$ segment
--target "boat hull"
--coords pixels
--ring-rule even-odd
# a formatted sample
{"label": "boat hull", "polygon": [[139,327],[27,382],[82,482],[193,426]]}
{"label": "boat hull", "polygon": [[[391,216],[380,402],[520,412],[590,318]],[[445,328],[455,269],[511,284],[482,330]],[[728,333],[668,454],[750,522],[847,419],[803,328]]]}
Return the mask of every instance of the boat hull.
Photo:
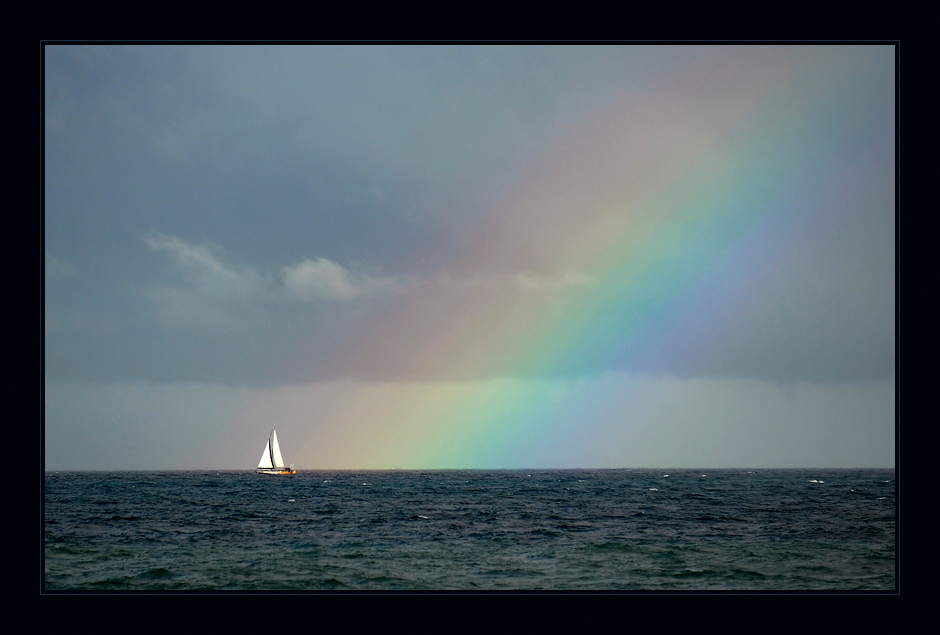
{"label": "boat hull", "polygon": [[282,475],[291,475],[296,474],[296,470],[288,468],[258,468],[256,471],[257,474]]}

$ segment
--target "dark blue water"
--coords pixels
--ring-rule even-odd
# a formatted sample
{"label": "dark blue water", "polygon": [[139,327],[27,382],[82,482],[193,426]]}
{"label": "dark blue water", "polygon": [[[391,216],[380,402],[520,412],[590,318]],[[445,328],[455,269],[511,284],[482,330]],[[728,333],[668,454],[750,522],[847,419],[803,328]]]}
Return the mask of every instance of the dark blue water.
{"label": "dark blue water", "polygon": [[44,590],[125,591],[328,590],[332,591],[421,590],[493,591],[582,590],[894,591],[896,587],[895,470],[622,470],[305,472],[289,477],[261,476],[245,472],[70,472],[46,473],[44,507]]}

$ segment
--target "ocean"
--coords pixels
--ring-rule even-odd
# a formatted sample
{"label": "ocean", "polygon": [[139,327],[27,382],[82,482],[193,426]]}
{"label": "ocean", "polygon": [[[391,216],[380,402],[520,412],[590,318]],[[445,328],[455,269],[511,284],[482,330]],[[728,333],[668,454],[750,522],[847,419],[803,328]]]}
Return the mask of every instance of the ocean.
{"label": "ocean", "polygon": [[896,470],[732,470],[573,469],[569,470],[301,471],[292,476],[262,476],[249,472],[46,472],[44,478],[42,591],[46,593],[318,591],[323,592],[645,592],[836,592],[855,591],[896,592]]}

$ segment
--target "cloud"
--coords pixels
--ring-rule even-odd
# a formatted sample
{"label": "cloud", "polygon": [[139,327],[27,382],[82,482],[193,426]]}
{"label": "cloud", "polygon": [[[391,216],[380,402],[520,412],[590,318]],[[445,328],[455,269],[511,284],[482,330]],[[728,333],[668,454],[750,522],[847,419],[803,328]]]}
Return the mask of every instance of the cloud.
{"label": "cloud", "polygon": [[143,241],[152,250],[166,253],[183,273],[184,280],[148,286],[143,294],[156,304],[158,320],[165,325],[189,328],[232,328],[241,322],[245,307],[255,305],[265,294],[264,282],[261,275],[248,268],[238,269],[225,263],[222,248],[208,243],[200,244],[187,243],[178,237],[152,231]]}
{"label": "cloud", "polygon": [[512,276],[513,282],[522,288],[535,290],[548,289],[552,290],[565,288],[573,286],[581,286],[593,283],[593,279],[585,274],[577,273],[567,273],[557,276],[549,276],[537,275],[530,272],[520,272]]}
{"label": "cloud", "polygon": [[439,274],[436,278],[437,284],[442,287],[454,289],[467,289],[480,288],[491,289],[510,288],[534,291],[555,291],[562,290],[567,288],[593,284],[595,279],[585,274],[574,272],[568,272],[560,274],[541,274],[530,271],[521,271],[505,274],[471,275],[456,277],[446,271]]}
{"label": "cloud", "polygon": [[556,291],[571,287],[592,284],[593,279],[583,273],[542,274],[528,271],[500,274],[472,274],[456,277],[445,271],[432,278],[409,276],[378,276],[351,269],[323,257],[309,259],[281,268],[279,279],[268,278],[249,268],[238,269],[224,262],[222,248],[207,243],[197,244],[188,243],[178,237],[153,232],[145,238],[145,243],[151,250],[165,252],[183,272],[187,281],[187,289],[174,285],[152,288],[150,295],[160,303],[176,305],[164,315],[181,315],[187,311],[207,316],[211,311],[206,302],[213,300],[226,303],[242,301],[272,302],[276,296],[307,304],[325,301],[351,302],[378,295],[401,294],[432,288],[455,290],[492,289],[520,289],[530,291]]}
{"label": "cloud", "polygon": [[305,260],[295,265],[284,267],[282,273],[284,288],[290,296],[304,302],[308,302],[324,299],[347,301],[375,293],[402,292],[407,286],[391,278],[373,276],[354,273],[340,265],[324,258],[313,260]]}
{"label": "cloud", "polygon": [[169,236],[153,231],[144,241],[151,250],[166,252],[179,267],[184,270],[190,284],[203,295],[224,299],[252,299],[262,287],[261,277],[255,272],[249,269],[238,271],[222,262],[221,257],[214,255],[213,251],[221,253],[223,249],[208,244],[196,245],[187,243],[175,236]]}

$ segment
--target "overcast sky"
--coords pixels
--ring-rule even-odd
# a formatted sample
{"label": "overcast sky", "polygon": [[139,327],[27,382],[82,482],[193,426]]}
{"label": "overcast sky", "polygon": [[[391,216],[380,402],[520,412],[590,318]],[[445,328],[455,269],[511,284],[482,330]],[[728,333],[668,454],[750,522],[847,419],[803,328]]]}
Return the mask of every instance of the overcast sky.
{"label": "overcast sky", "polygon": [[882,467],[895,465],[895,50],[883,46],[49,46],[44,47],[45,115],[44,319],[45,459],[47,469],[253,469],[275,423],[286,459],[298,468],[775,467]]}

